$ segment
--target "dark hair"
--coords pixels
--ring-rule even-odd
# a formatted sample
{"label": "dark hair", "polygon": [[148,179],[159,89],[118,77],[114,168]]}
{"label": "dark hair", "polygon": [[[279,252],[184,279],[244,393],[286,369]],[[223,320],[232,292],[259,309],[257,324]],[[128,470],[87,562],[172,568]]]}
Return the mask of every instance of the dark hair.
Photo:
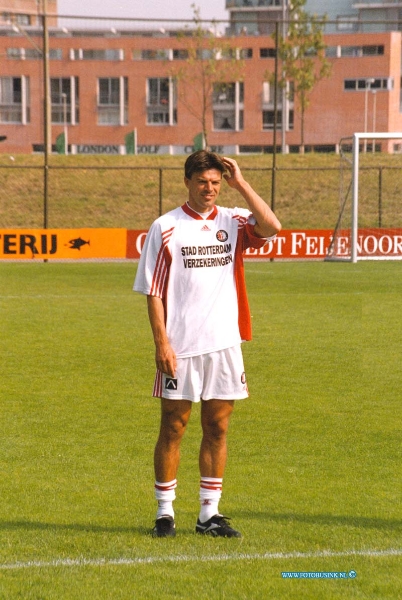
{"label": "dark hair", "polygon": [[202,172],[206,170],[213,169],[219,170],[222,174],[227,170],[220,156],[216,153],[204,150],[200,150],[191,154],[187,159],[184,167],[186,179],[191,179],[192,175],[198,172]]}

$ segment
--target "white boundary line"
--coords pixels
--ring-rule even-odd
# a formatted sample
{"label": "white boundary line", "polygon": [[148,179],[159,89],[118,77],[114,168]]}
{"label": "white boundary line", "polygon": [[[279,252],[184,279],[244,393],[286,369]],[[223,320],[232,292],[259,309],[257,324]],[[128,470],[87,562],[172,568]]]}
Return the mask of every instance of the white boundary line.
{"label": "white boundary line", "polygon": [[87,559],[83,557],[75,559],[63,558],[47,561],[33,561],[8,563],[0,564],[0,571],[12,570],[53,568],[68,567],[84,567],[133,566],[162,563],[205,562],[243,561],[262,560],[278,560],[324,558],[361,557],[397,557],[402,556],[402,549],[369,550],[330,551],[310,552],[304,553],[300,552],[278,553],[249,554],[243,553],[224,554],[201,556],[182,555],[162,557],[124,558],[109,558]]}

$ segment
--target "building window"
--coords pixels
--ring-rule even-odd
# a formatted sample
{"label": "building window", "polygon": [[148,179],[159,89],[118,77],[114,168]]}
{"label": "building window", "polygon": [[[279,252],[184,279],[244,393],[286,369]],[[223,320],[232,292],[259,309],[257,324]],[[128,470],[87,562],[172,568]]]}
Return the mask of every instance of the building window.
{"label": "building window", "polygon": [[381,90],[390,91],[394,89],[394,82],[393,78],[363,78],[359,79],[344,79],[344,91],[365,91],[366,89],[373,90]]}
{"label": "building window", "polygon": [[341,46],[340,51],[340,57],[360,57],[369,56],[384,55],[384,46]]}
{"label": "building window", "polygon": [[[3,11],[0,14],[0,22],[8,24],[15,23],[19,25],[27,26],[32,25],[32,19],[31,15],[27,14],[9,13],[11,12]],[[9,6],[12,5],[8,2]]]}
{"label": "building window", "polygon": [[167,49],[162,49],[150,50],[133,50],[133,60],[169,60],[171,57],[171,51]]}
{"label": "building window", "polygon": [[233,83],[215,84],[213,92],[213,122],[214,130],[226,130],[239,131],[244,129],[244,82],[235,82]]}
{"label": "building window", "polygon": [[163,49],[151,50],[147,49],[145,50],[135,49],[132,53],[133,60],[160,60],[164,61],[169,60],[187,60],[189,56],[189,51],[186,49]]}
{"label": "building window", "polygon": [[154,125],[175,125],[177,122],[177,104],[176,81],[171,78],[149,78],[147,81],[147,95],[146,99],[147,107],[147,124]]}
{"label": "building window", "polygon": [[253,48],[240,48],[230,47],[221,49],[219,48],[213,50],[203,51],[201,52],[205,53],[201,56],[208,58],[213,58],[217,60],[245,60],[253,58]]}
{"label": "building window", "polygon": [[275,59],[276,55],[276,49],[274,48],[260,48],[260,58],[270,58]]}
{"label": "building window", "polygon": [[337,21],[336,30],[343,32],[350,32],[357,31],[359,26],[358,18],[348,15],[346,16],[341,16],[337,17]]}
{"label": "building window", "polygon": [[325,50],[325,56],[328,58],[336,58],[340,57],[340,47],[338,46],[327,46]]}
{"label": "building window", "polygon": [[341,46],[340,51],[340,58],[344,58],[348,57],[357,58],[363,56],[363,50],[361,46]]}
{"label": "building window", "polygon": [[118,78],[98,78],[98,104],[97,108],[98,114],[98,125],[123,125],[128,124],[128,77],[120,77]]}
{"label": "building window", "polygon": [[[43,60],[43,55],[41,51],[34,48],[17,48],[7,48],[7,58],[12,59],[19,60],[38,59]],[[49,49],[49,60],[62,60],[62,49]]]}
{"label": "building window", "polygon": [[239,49],[238,50],[238,56],[235,58],[238,58],[242,60],[249,59],[251,59],[253,56],[253,49],[251,48],[241,48]]}
{"label": "building window", "polygon": [[70,60],[86,60],[111,61],[119,61],[124,60],[124,49],[70,49]]}
{"label": "building window", "polygon": [[265,7],[280,6],[282,1],[283,0],[227,0],[226,6],[247,7],[263,6]]}
{"label": "building window", "polygon": [[[196,59],[199,60],[211,60],[221,58],[219,50],[217,50],[210,48],[197,48],[195,53],[196,55]],[[219,52],[219,57],[218,55]]]}
{"label": "building window", "polygon": [[384,46],[382,45],[369,45],[367,46],[362,46],[362,56],[380,56],[384,55]]}
{"label": "building window", "polygon": [[186,49],[174,49],[173,52],[173,59],[176,60],[187,60],[189,56],[189,51]]}
{"label": "building window", "polygon": [[15,17],[15,22],[20,25],[27,26],[31,25],[31,16],[27,14],[15,14],[14,19]]}
{"label": "building window", "polygon": [[384,45],[367,45],[365,46],[330,46],[326,48],[325,53],[326,57],[331,58],[358,57],[384,56]]}
{"label": "building window", "polygon": [[355,91],[357,88],[357,84],[356,80],[345,80],[344,83],[344,90],[347,91]]}
{"label": "building window", "polygon": [[79,82],[78,77],[69,77],[67,78],[51,78],[50,84],[51,94],[51,106],[52,124],[63,124],[65,123],[73,125],[79,123]]}
{"label": "building window", "polygon": [[23,76],[21,77],[0,77],[0,123],[9,123],[26,124],[30,122],[30,104],[29,81],[28,77]]}
{"label": "building window", "polygon": [[[275,113],[274,110],[263,110],[262,112],[263,126],[263,130],[273,130],[274,128]],[[294,112],[292,109],[288,111],[287,117],[287,121],[286,130],[294,130]],[[280,130],[282,129],[282,110],[277,110],[277,129]]]}
{"label": "building window", "polygon": [[[232,0],[230,6],[233,5],[237,7],[275,7],[282,6],[283,0]],[[229,4],[227,1],[227,7]]]}
{"label": "building window", "polygon": [[[281,88],[277,89],[277,121],[276,125],[278,130],[282,130],[283,122],[285,125],[285,131],[294,130],[294,87],[293,82],[288,82],[286,87],[285,114],[285,119],[283,119],[282,105],[283,97],[282,90]],[[274,130],[275,110],[275,87],[268,82],[263,82],[262,97],[262,126],[263,130]]]}

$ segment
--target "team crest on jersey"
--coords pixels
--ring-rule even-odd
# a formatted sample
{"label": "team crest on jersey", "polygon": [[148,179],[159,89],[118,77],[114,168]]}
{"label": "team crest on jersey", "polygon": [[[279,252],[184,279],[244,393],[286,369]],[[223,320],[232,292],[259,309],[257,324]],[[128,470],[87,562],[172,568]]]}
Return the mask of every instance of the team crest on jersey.
{"label": "team crest on jersey", "polygon": [[221,242],[223,242],[227,241],[228,237],[228,233],[224,230],[219,230],[216,235],[217,240]]}

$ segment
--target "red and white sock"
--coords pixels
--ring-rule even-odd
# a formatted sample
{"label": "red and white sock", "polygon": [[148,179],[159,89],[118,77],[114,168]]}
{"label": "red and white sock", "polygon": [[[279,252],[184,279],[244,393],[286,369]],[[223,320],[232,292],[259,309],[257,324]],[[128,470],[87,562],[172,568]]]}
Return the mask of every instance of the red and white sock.
{"label": "red and white sock", "polygon": [[200,511],[199,518],[200,522],[204,523],[210,519],[213,515],[219,514],[218,506],[222,493],[222,478],[217,478],[201,477],[200,484]]}
{"label": "red and white sock", "polygon": [[157,519],[166,516],[170,516],[174,518],[174,514],[173,503],[176,497],[175,490],[177,486],[177,480],[175,479],[169,482],[159,482],[155,481],[155,497],[158,502],[157,516],[156,517]]}

